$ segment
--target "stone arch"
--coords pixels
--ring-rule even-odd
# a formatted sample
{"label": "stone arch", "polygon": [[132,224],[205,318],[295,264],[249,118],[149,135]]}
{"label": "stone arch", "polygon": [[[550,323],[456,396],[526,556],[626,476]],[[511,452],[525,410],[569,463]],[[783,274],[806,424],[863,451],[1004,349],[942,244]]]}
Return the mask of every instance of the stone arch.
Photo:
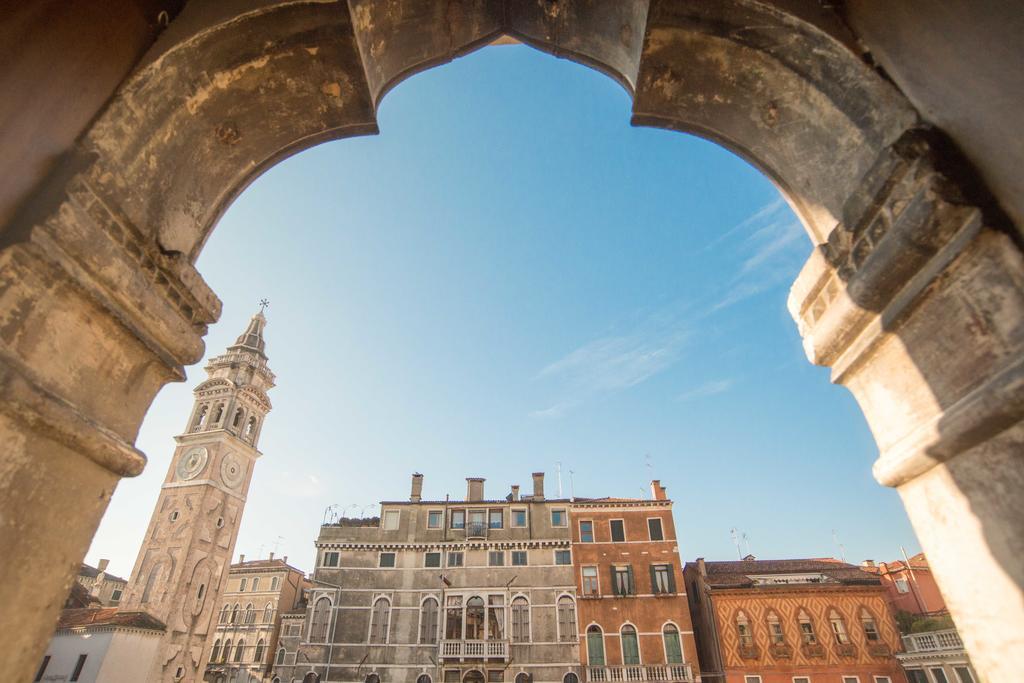
{"label": "stone arch", "polygon": [[[202,357],[205,328],[219,316],[220,303],[192,266],[219,215],[247,183],[278,160],[324,140],[376,132],[375,109],[386,92],[411,74],[472,50],[503,34],[606,72],[634,94],[633,122],[695,133],[726,145],[772,177],[803,221],[817,248],[794,287],[789,304],[811,361],[832,367],[834,380],[851,388],[863,408],[882,453],[874,474],[883,484],[899,487],[953,612],[964,624],[1002,623],[1005,629],[964,637],[991,679],[1005,666],[998,653],[1013,646],[1005,634],[1024,631],[1020,597],[1024,574],[1017,550],[1024,503],[983,485],[993,475],[1012,492],[1024,484],[1024,465],[1013,456],[1022,440],[1024,263],[1003,225],[992,225],[971,196],[939,170],[945,152],[919,124],[916,113],[899,92],[866,63],[839,16],[821,5],[742,0],[597,0],[591,3],[389,3],[387,15],[371,0],[332,3],[267,1],[256,7],[193,2],[186,6],[4,236],[4,281],[19,283],[8,299],[11,331],[51,330],[64,362],[54,365],[26,345],[5,347],[5,414],[12,417],[14,475],[46,480],[51,496],[79,514],[78,532],[93,530],[118,477],[139,473],[146,459],[131,443],[155,391]],[[11,556],[27,567],[57,515],[23,505],[12,516],[21,533],[9,547]],[[15,668],[30,669],[57,610],[53,606],[26,628]],[[64,372],[66,367],[91,367],[89,353],[98,348],[108,356],[113,400],[96,396],[95,377]],[[14,632],[35,608],[26,596],[12,603],[0,629]],[[91,459],[88,481],[66,476],[64,455]],[[70,569],[52,570],[39,587],[56,595],[71,578]],[[984,600],[957,579],[971,572],[987,587]],[[950,500],[948,519],[934,519],[927,501]]]}

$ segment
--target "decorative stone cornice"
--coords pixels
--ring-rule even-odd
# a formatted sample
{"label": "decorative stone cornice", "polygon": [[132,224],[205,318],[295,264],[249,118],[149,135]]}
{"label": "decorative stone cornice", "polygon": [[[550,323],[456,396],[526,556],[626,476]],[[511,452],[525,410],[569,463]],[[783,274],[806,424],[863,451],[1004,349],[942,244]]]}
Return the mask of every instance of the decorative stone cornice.
{"label": "decorative stone cornice", "polygon": [[[444,550],[448,551],[469,550],[512,549],[570,548],[570,542],[567,538],[556,540],[504,541],[473,541],[414,543],[386,542],[336,542],[319,540],[314,543],[318,549],[338,550],[411,551]],[[348,569],[361,569],[355,566]]]}

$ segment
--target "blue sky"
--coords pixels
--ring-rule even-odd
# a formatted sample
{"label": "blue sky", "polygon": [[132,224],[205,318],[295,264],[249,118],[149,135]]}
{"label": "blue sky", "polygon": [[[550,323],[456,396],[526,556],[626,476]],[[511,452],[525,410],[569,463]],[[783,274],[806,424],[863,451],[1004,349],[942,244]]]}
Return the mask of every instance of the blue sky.
{"label": "blue sky", "polygon": [[[269,298],[268,355],[278,379],[236,551],[252,557],[275,549],[300,568],[311,569],[314,540],[326,506],[337,503],[351,514],[374,514],[373,502],[407,497],[411,472],[424,472],[426,497],[464,496],[466,476],[486,476],[488,495],[501,498],[515,482],[528,489],[531,471],[547,471],[549,496],[556,491],[556,464],[561,462],[564,493],[585,496],[647,496],[649,479],[661,478],[673,499],[682,558],[735,558],[730,528],[746,534],[751,552],[762,558],[838,556],[834,529],[850,561],[893,559],[919,548],[896,493],[875,483],[869,470],[878,453],[857,405],[845,389],[830,384],[828,370],[808,364],[785,304],[788,288],[811,250],[810,242],[771,182],[742,160],[710,142],[677,133],[629,126],[630,97],[599,72],[522,47],[500,45],[409,79],[387,95],[379,110],[380,136],[330,142],[283,161],[254,182],[225,214],[197,263],[224,303],[224,314],[207,337],[208,354],[217,355],[241,332],[261,297]],[[87,558],[112,558],[111,572],[129,575],[173,450],[173,435],[182,431],[192,404],[191,388],[204,377],[201,364],[188,369],[188,382],[165,387],[152,406],[137,442],[151,460],[143,475],[121,482]]]}

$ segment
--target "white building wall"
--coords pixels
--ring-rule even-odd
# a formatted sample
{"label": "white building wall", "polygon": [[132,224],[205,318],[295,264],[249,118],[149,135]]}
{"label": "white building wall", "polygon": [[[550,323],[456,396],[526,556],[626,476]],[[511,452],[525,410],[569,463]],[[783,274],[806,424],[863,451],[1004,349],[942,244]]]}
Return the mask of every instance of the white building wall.
{"label": "white building wall", "polygon": [[95,631],[79,633],[58,633],[52,638],[46,653],[50,658],[41,681],[50,682],[70,681],[80,655],[87,655],[86,661],[78,679],[79,683],[138,683],[146,680],[160,642],[159,634],[139,631]]}
{"label": "white building wall", "polygon": [[161,633],[136,631],[116,633],[104,658],[96,683],[138,683],[147,679],[152,669],[161,641]]}

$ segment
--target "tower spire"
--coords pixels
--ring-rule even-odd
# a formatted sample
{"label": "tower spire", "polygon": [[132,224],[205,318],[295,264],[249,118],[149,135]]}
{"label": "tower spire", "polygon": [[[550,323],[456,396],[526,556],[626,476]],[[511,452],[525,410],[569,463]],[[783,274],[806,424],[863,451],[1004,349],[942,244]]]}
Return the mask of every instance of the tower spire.
{"label": "tower spire", "polygon": [[228,348],[229,352],[234,351],[245,350],[254,351],[266,359],[265,350],[265,341],[263,336],[263,332],[267,322],[264,312],[265,308],[269,306],[269,301],[261,298],[259,311],[251,317],[248,325],[245,330],[236,340],[235,344]]}

